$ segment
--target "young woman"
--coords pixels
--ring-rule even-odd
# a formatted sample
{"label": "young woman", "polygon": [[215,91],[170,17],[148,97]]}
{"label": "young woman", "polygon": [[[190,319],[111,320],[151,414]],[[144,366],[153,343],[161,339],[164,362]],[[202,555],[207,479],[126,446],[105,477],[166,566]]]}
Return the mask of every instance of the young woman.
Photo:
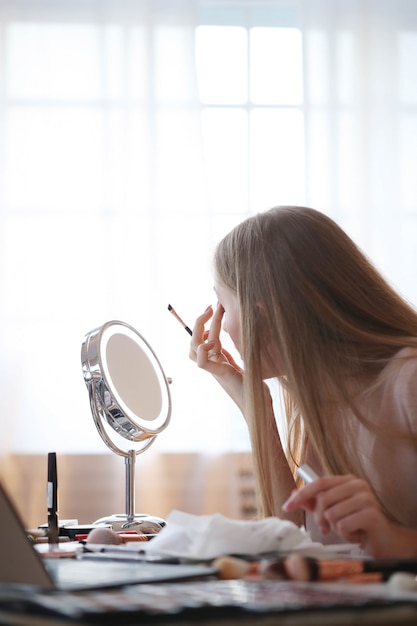
{"label": "young woman", "polygon": [[[214,261],[215,287],[218,303],[214,311],[211,306],[195,321],[189,357],[214,376],[241,409],[249,428],[263,514],[289,518],[299,524],[305,523],[314,540],[334,542],[336,532],[339,539],[361,544],[373,556],[417,556],[417,312],[392,289],[343,230],[330,218],[313,209],[301,207],[278,207],[249,218],[232,230],[218,245]],[[284,423],[277,428],[270,394],[264,380],[278,378]],[[306,461],[322,477],[296,492],[296,467]],[[244,363],[243,371],[221,344],[221,329],[229,334]],[[210,329],[204,328],[211,318]]]}

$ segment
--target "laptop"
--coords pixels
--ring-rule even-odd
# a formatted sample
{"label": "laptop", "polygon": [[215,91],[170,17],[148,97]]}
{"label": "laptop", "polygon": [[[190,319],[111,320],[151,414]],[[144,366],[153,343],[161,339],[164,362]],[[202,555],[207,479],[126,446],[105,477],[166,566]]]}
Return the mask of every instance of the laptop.
{"label": "laptop", "polygon": [[134,560],[122,560],[63,557],[50,558],[41,556],[27,537],[24,525],[8,493],[0,481],[0,583],[30,585],[43,589],[72,591],[97,589],[144,583],[169,582],[210,577],[217,574],[216,569],[210,566],[195,564],[178,564],[151,562]]}

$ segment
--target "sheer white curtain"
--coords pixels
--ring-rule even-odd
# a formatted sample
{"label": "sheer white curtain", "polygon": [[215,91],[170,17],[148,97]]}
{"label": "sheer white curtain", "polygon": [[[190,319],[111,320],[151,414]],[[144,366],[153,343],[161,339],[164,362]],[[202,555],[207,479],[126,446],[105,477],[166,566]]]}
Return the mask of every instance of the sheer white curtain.
{"label": "sheer white curtain", "polygon": [[84,334],[111,319],[120,319],[134,325],[154,347],[168,376],[172,377],[173,412],[171,424],[151,450],[208,451],[248,449],[247,433],[237,410],[204,372],[197,371],[188,358],[188,336],[166,311],[170,302],[189,325],[214,300],[210,263],[213,246],[220,236],[245,216],[275,204],[304,203],[331,214],[344,226],[406,296],[417,303],[417,176],[417,4],[412,0],[197,1],[155,0],[1,0],[0,9],[0,149],[1,444],[3,452],[99,452],[104,445],[94,428],[81,372],[80,349]]}
{"label": "sheer white curtain", "polygon": [[411,0],[322,1],[303,2],[305,90],[305,113],[307,156],[307,201],[314,206],[323,208],[343,224],[389,278],[413,303],[417,304],[417,283],[415,276],[417,261],[417,4]]}

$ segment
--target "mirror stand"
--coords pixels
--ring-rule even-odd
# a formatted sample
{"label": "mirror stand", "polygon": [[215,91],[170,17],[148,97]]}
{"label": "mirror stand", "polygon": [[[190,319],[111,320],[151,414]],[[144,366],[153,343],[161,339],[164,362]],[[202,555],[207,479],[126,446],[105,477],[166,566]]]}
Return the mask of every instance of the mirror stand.
{"label": "mirror stand", "polygon": [[[130,326],[122,322],[114,321],[105,324],[87,335],[81,350],[84,380],[88,390],[92,415],[99,434],[111,451],[125,458],[125,496],[126,510],[125,514],[114,514],[95,520],[94,525],[111,525],[114,530],[128,529],[148,522],[150,526],[154,523],[160,527],[165,525],[165,521],[159,517],[135,513],[135,477],[136,455],[148,449],[155,440],[157,435],[165,429],[169,422],[171,413],[171,399],[169,389],[169,383],[155,354],[145,339]],[[121,438],[121,442],[130,442],[125,446],[117,445],[112,437]]]}
{"label": "mirror stand", "polygon": [[165,526],[165,521],[161,518],[144,514],[135,513],[135,476],[136,456],[138,452],[134,450],[129,450],[125,457],[125,478],[126,482],[125,497],[125,514],[114,514],[100,518],[93,523],[95,525],[106,525],[110,524],[115,530],[126,530],[142,524],[145,522],[155,522],[161,526]]}

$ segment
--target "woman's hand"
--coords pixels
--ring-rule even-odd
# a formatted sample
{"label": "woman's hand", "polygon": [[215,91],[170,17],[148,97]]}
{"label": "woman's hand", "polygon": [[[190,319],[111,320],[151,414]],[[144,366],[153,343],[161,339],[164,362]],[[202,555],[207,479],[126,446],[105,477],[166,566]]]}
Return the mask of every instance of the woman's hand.
{"label": "woman's hand", "polygon": [[294,492],[283,505],[283,510],[288,513],[301,508],[314,514],[314,518],[322,533],[327,534],[331,529],[349,542],[358,544],[370,555],[381,558],[414,556],[417,551],[417,530],[405,528],[391,522],[382,511],[368,482],[352,475],[320,477],[304,487]]}
{"label": "woman's hand", "polygon": [[[221,343],[220,336],[224,311],[223,307],[219,303],[214,312],[212,306],[207,307],[203,314],[198,317],[194,325],[192,339],[190,345],[190,359],[197,363],[198,367],[207,371],[213,375],[243,412],[243,371],[238,365],[228,351],[223,348]],[[211,323],[208,330],[204,327],[211,318]]]}

